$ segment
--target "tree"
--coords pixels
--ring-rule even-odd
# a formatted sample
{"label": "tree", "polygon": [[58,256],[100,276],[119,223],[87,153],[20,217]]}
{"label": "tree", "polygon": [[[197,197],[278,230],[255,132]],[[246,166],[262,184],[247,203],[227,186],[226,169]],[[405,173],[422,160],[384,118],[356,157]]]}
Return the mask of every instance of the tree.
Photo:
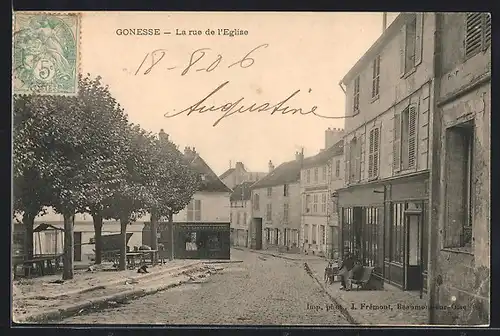
{"label": "tree", "polygon": [[172,224],[173,214],[185,208],[198,188],[199,182],[199,177],[197,173],[193,171],[173,142],[169,141],[167,136],[163,130],[161,130],[158,137],[154,139],[152,155],[152,163],[155,169],[150,172],[152,181],[149,185],[151,198],[150,197],[149,211],[151,216],[150,221],[151,243],[153,249],[157,249],[157,234],[158,220],[162,217],[169,217],[170,248],[170,259],[173,259],[173,231]]}

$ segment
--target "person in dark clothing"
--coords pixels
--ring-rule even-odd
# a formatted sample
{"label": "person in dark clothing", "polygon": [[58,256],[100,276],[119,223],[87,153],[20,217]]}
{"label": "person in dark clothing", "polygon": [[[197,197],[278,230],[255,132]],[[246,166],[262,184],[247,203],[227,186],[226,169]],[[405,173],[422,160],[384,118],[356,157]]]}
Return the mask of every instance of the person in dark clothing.
{"label": "person in dark clothing", "polygon": [[350,272],[348,272],[348,276],[346,278],[346,290],[348,290],[352,287],[351,283],[351,279],[355,279],[358,280],[362,277],[363,271],[363,267],[360,261],[358,260],[356,260],[354,265]]}
{"label": "person in dark clothing", "polygon": [[341,289],[345,289],[346,287],[346,281],[350,274],[350,272],[354,267],[356,260],[354,256],[352,254],[348,253],[339,266],[340,272],[339,270],[339,274],[341,277]]}

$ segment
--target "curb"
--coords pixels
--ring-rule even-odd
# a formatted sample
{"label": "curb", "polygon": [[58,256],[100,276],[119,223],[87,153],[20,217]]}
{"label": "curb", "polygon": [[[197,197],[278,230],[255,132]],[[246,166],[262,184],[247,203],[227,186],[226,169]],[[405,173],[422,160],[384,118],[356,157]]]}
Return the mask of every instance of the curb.
{"label": "curb", "polygon": [[337,307],[340,307],[339,311],[340,311],[342,315],[346,318],[349,323],[356,325],[360,325],[362,323],[361,322],[354,318],[349,312],[347,307],[348,307],[347,303],[344,300],[335,298],[329,293],[322,283],[318,278],[317,274],[311,270],[307,262],[304,262],[304,266],[305,270],[311,278],[313,278],[321,288],[322,290]]}
{"label": "curb", "polygon": [[[56,320],[71,316],[83,309],[92,308],[96,308],[110,301],[120,301],[137,298],[156,293],[157,292],[173,288],[190,281],[189,276],[185,279],[170,279],[158,286],[128,290],[118,293],[97,298],[87,299],[77,303],[60,306],[59,308],[50,310],[39,314],[17,318],[13,317],[12,319],[14,323],[23,323],[46,322],[52,320]],[[190,267],[194,269],[200,266],[200,263],[196,263]],[[182,272],[176,275],[183,275]],[[187,271],[185,268],[183,272]]]}
{"label": "curb", "polygon": [[119,280],[114,280],[97,285],[77,290],[67,292],[51,296],[48,296],[48,298],[53,299],[57,299],[66,296],[76,295],[85,293],[97,290],[104,289],[107,287],[114,286],[122,283],[128,279],[137,280],[142,280],[150,278],[154,278],[156,276],[162,276],[169,273],[182,273],[184,269],[196,266],[202,264],[201,262],[196,262],[193,264],[185,265],[176,267],[168,268],[158,272],[143,274],[136,276],[127,277]]}

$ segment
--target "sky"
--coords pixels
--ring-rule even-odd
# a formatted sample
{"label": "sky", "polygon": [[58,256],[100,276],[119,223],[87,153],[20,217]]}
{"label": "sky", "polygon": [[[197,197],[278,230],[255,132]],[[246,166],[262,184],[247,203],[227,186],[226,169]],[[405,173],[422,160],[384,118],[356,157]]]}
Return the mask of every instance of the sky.
{"label": "sky", "polygon": [[[309,13],[305,12],[283,13],[268,13],[106,12],[85,12],[82,17],[80,47],[81,72],[102,77],[102,82],[108,85],[112,94],[124,108],[131,122],[155,133],[163,129],[181,150],[186,146],[194,147],[218,175],[240,160],[251,171],[266,171],[269,159],[276,165],[294,159],[295,153],[303,148],[306,156],[314,155],[324,147],[324,132],[329,127],[343,128],[343,119],[326,119],[307,113],[316,106],[315,114],[339,118],[344,115],[344,94],[338,84],[341,79],[382,33],[382,13]],[[302,109],[303,113],[283,114],[279,111],[271,115],[271,110],[250,113],[247,108],[252,106],[274,106],[290,97],[281,108]],[[157,29],[158,35],[129,36],[117,33],[127,29]],[[224,29],[237,31],[236,36],[224,35]],[[388,13],[388,26],[398,13]],[[230,115],[232,111],[247,111]],[[249,52],[248,60],[242,61]]]}

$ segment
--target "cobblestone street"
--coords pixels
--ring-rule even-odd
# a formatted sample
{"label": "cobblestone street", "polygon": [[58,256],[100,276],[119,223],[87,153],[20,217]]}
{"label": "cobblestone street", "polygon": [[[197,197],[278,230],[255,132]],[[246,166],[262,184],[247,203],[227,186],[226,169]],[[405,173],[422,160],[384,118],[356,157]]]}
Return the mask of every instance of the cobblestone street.
{"label": "cobblestone street", "polygon": [[100,311],[68,318],[58,323],[77,323],[102,324],[106,323],[127,324],[220,324],[305,325],[310,324],[333,325],[345,325],[350,324],[311,277],[305,272],[302,261],[287,260],[244,251],[232,250],[232,256],[243,261],[242,263],[222,264],[223,270],[205,279],[134,300],[122,305]]}

